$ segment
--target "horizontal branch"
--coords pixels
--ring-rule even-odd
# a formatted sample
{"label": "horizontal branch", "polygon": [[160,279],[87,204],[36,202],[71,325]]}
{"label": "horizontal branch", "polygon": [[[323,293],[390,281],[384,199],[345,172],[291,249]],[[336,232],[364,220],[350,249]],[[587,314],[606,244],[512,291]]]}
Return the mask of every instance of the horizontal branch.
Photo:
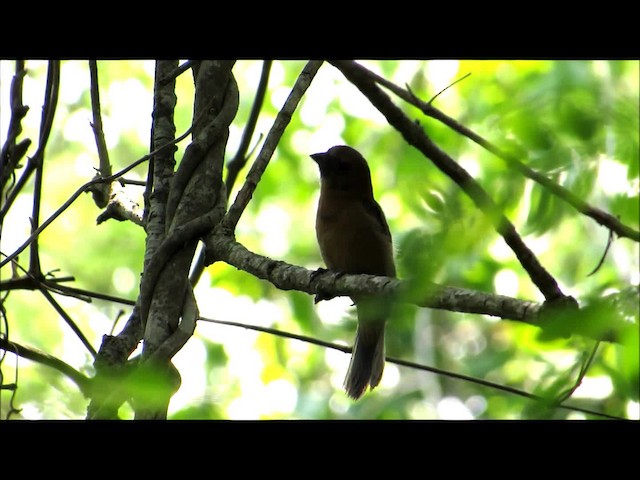
{"label": "horizontal branch", "polygon": [[335,296],[349,296],[367,294],[372,294],[392,297],[399,301],[423,307],[468,313],[483,314],[532,324],[536,324],[542,304],[504,296],[455,287],[442,286],[437,284],[397,279],[383,276],[344,274],[323,270],[311,270],[251,252],[241,244],[228,236],[219,233],[208,237],[206,263],[211,264],[213,259],[223,261],[237,268],[269,282],[281,290],[295,290],[328,298]]}
{"label": "horizontal branch", "polygon": [[410,304],[420,307],[484,315],[526,323],[540,328],[546,339],[568,338],[574,335],[601,341],[621,343],[631,335],[630,330],[638,327],[624,319],[624,312],[611,316],[604,322],[592,321],[603,316],[597,309],[590,305],[580,306],[571,296],[559,301],[542,303],[463,288],[441,285],[417,279],[402,279],[362,274],[347,274],[329,271],[325,269],[311,270],[252,252],[229,235],[224,225],[219,225],[205,240],[206,245],[205,266],[220,260],[267,282],[282,290],[295,290],[316,296],[316,303],[321,299],[328,299],[338,296],[374,295],[387,297],[392,301]]}

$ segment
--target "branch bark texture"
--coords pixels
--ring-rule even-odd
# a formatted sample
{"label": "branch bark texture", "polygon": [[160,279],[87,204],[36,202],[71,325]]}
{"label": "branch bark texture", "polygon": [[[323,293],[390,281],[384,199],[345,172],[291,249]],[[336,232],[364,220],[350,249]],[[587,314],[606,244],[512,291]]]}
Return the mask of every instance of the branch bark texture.
{"label": "branch bark texture", "polygon": [[268,281],[281,290],[296,290],[315,295],[320,293],[332,296],[382,295],[402,302],[409,303],[422,307],[488,315],[532,324],[536,324],[542,304],[534,302],[461,288],[443,286],[431,283],[421,283],[380,276],[343,274],[322,270],[311,270],[252,252],[219,229],[216,234],[210,236],[207,245],[208,257],[218,259],[259,278]]}

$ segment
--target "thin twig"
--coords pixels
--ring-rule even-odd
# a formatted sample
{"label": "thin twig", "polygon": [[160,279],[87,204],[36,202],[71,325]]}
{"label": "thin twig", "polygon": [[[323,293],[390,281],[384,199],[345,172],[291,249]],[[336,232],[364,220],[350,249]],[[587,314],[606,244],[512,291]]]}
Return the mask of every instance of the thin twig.
{"label": "thin twig", "polygon": [[250,114],[243,132],[239,147],[233,159],[227,163],[227,175],[226,182],[227,195],[230,195],[240,170],[245,166],[248,157],[247,153],[257,122],[263,103],[267,88],[272,60],[264,61],[261,75]]}
{"label": "thin twig", "polygon": [[[467,73],[467,74],[451,83],[434,95],[427,103],[430,104],[440,95],[453,86],[471,75],[471,73]],[[413,94],[410,89],[409,85],[405,85],[408,92],[409,91],[413,96]]]}
{"label": "thin twig", "polygon": [[[55,285],[56,293],[67,296],[72,296],[87,301],[94,299],[117,303],[130,306],[134,306],[136,302],[133,300],[115,296],[73,287],[59,285],[50,280],[45,280],[44,285],[47,287],[51,287],[53,283]],[[86,300],[82,297],[86,297]]]}
{"label": "thin twig", "polygon": [[[43,168],[44,166],[44,154],[52,126],[54,116],[58,97],[60,78],[60,67],[59,62],[50,62],[47,77],[45,99],[40,127],[38,148],[34,157],[38,159],[33,163],[35,172],[33,203],[31,219],[31,228],[32,232],[38,228],[42,195]],[[29,272],[35,276],[41,276],[38,242],[37,236],[30,247],[30,253]]]}
{"label": "thin twig", "polygon": [[579,372],[576,381],[573,386],[566,391],[560,394],[555,402],[552,403],[556,404],[560,404],[570,398],[577,389],[582,383],[583,380],[595,357],[597,351],[601,341],[596,341],[594,347],[587,358],[582,364]]}
{"label": "thin twig", "polygon": [[188,60],[180,65],[160,79],[158,81],[158,85],[162,87],[175,80],[179,76],[184,73],[188,70],[193,67],[196,61],[192,60]]}
{"label": "thin twig", "polygon": [[60,305],[52,296],[47,290],[41,288],[41,294],[45,297],[58,313],[65,321],[89,351],[94,358],[97,354],[95,349],[77,325]]}
{"label": "thin twig", "polygon": [[135,161],[133,163],[112,175],[107,177],[93,179],[82,186],[60,207],[43,223],[34,231],[22,245],[11,254],[6,257],[0,264],[0,268],[8,263],[21,253],[25,249],[29,246],[32,241],[60,215],[83,193],[87,191],[95,184],[113,181],[149,159],[165,149],[180,142],[190,134],[195,124],[192,124],[183,135],[163,145],[155,150]]}
{"label": "thin twig", "polygon": [[[51,129],[57,103],[59,88],[60,75],[59,62],[49,62],[45,92],[45,98],[40,126],[38,147],[36,152],[28,164],[35,173],[34,190],[31,219],[31,232],[37,229],[40,215],[40,208],[42,196],[42,188],[44,157],[44,153]],[[37,236],[31,246],[29,257],[29,271],[32,275],[41,276]]]}
{"label": "thin twig", "polygon": [[[542,397],[515,388],[485,380],[453,372],[400,359],[394,357],[386,356],[385,359],[387,362],[444,376],[461,380],[538,401],[543,401]],[[199,317],[198,321],[203,321],[227,326],[238,327],[270,334],[284,338],[288,338],[331,349],[336,350],[349,354],[352,352],[352,348],[347,346],[337,344],[298,334],[287,332],[272,328],[231,321],[220,320],[203,317]],[[625,420],[622,418],[591,410],[568,405],[557,404],[555,407],[572,411],[576,411],[584,413],[617,420]]]}
{"label": "thin twig", "polygon": [[591,276],[597,272],[603,264],[606,258],[608,252],[613,242],[614,238],[614,234],[613,230],[609,230],[609,234],[607,243],[604,252],[595,268],[588,274],[587,273],[587,277]]}

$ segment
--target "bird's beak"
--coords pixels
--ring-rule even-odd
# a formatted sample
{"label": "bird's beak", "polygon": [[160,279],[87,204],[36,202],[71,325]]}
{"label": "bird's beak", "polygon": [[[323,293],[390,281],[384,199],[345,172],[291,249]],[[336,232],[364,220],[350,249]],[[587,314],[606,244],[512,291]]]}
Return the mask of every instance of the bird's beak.
{"label": "bird's beak", "polygon": [[320,164],[321,160],[326,157],[326,153],[314,153],[316,154],[311,154],[310,156],[316,163]]}

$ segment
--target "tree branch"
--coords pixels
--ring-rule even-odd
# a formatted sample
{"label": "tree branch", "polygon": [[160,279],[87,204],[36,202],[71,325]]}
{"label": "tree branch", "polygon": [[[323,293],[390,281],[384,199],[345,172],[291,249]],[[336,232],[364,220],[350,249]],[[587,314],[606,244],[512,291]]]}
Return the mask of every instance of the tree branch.
{"label": "tree branch", "polygon": [[266,138],[262,148],[246,177],[245,183],[237,195],[233,204],[229,209],[222,222],[227,229],[234,231],[242,213],[251,199],[259,181],[267,166],[276,147],[300,100],[308,88],[313,78],[321,65],[323,61],[309,61],[300,74],[282,108],[279,112]]}
{"label": "tree branch", "polygon": [[501,159],[510,167],[546,188],[554,195],[566,202],[579,212],[591,218],[601,225],[616,233],[620,237],[625,237],[640,242],[640,232],[624,224],[616,217],[602,210],[592,206],[568,190],[544,175],[534,170],[514,156],[504,151],[475,132],[444,113],[432,105],[433,98],[428,102],[422,101],[409,90],[403,89],[386,79],[368,70],[362,69],[370,78],[387,88],[399,97],[418,108],[427,116],[438,120],[453,130],[466,137]]}
{"label": "tree branch", "polygon": [[[106,177],[112,175],[112,169],[108,151],[104,135],[101,114],[97,65],[96,60],[89,60],[90,80],[91,102],[93,118],[93,122],[90,124],[94,133],[100,166],[97,175],[99,177]],[[106,207],[110,196],[111,183],[104,183],[102,184],[96,184],[92,191],[92,195],[96,205],[100,208]]]}
{"label": "tree branch", "polygon": [[526,323],[542,329],[547,338],[567,338],[574,334],[600,341],[620,342],[634,325],[613,316],[606,322],[585,322],[584,319],[600,315],[591,308],[579,309],[564,309],[562,303],[541,303],[462,288],[441,285],[416,279],[404,280],[381,276],[336,273],[323,269],[311,270],[252,252],[234,239],[224,226],[218,225],[207,238],[205,264],[209,265],[215,261],[223,261],[258,278],[269,282],[280,290],[295,290],[314,295],[322,294],[323,298],[366,295],[385,296],[396,302],[401,302],[423,307],[466,313],[479,314]]}
{"label": "tree branch", "polygon": [[[270,69],[272,62],[270,59],[263,62],[263,68],[251,111],[243,132],[239,147],[233,159],[227,163],[227,176],[225,182],[227,201],[232,190],[238,175],[247,162],[248,157],[247,152],[262,106],[268,83]],[[204,250],[201,249],[190,273],[190,282],[194,287],[198,282],[204,270]]]}
{"label": "tree branch", "polygon": [[[233,61],[203,61],[193,68],[195,82],[194,119],[204,115],[204,121],[194,128],[193,139],[172,179],[166,205],[165,237],[146,264],[140,287],[140,316],[144,329],[144,347],[138,370],[147,383],[151,381],[153,395],[147,395],[143,389],[135,394],[135,419],[165,418],[169,400],[180,384],[180,374],[171,363],[171,358],[191,336],[197,313],[194,302],[190,302],[189,269],[200,234],[184,237],[185,231],[194,234],[187,226],[204,224],[211,228],[222,218],[226,205],[226,195],[222,178],[224,154],[229,133],[229,126],[237,111],[239,100],[238,88],[232,73]],[[183,241],[175,244],[174,237],[182,236]],[[168,250],[164,245],[172,245]]]}
{"label": "tree branch", "polygon": [[193,128],[193,123],[190,128],[178,138],[161,146],[155,150],[135,161],[118,172],[108,177],[94,179],[84,184],[60,207],[28,237],[26,241],[11,254],[7,256],[0,264],[0,268],[11,262],[15,258],[31,244],[37,236],[68,208],[72,205],[75,200],[83,193],[87,191],[94,185],[98,183],[109,182],[120,177],[139,165],[148,160],[165,149],[180,142],[190,134]]}
{"label": "tree branch", "polygon": [[188,60],[168,73],[166,73],[164,77],[160,78],[157,82],[158,86],[162,87],[170,83],[175,83],[176,78],[194,66],[195,60]]}
{"label": "tree branch", "polygon": [[[38,149],[31,160],[35,160],[31,164],[35,172],[33,203],[31,219],[31,226],[32,232],[38,228],[40,217],[40,208],[42,197],[42,189],[44,158],[44,154],[50,133],[57,104],[60,80],[60,66],[59,61],[53,61],[49,65],[46,88],[45,99],[40,126]],[[30,253],[29,272],[35,276],[41,276],[38,242],[36,235],[30,249]]]}
{"label": "tree branch", "polygon": [[331,63],[342,72],[371,102],[386,117],[388,122],[401,133],[407,142],[416,148],[434,163],[439,169],[453,180],[471,199],[475,204],[492,222],[496,230],[510,247],[533,282],[549,302],[558,301],[568,297],[563,294],[554,278],[545,270],[536,257],[519,236],[515,228],[475,179],[429,138],[420,126],[409,119],[390,99],[367,74],[365,68],[352,61],[335,61]]}
{"label": "tree branch", "polygon": [[47,290],[42,287],[40,290],[42,294],[49,302],[58,313],[65,321],[77,336],[94,358],[97,354],[95,349],[77,325]]}
{"label": "tree branch", "polygon": [[47,81],[40,128],[38,146],[33,156],[28,159],[27,164],[22,174],[17,182],[11,190],[3,206],[0,210],[0,219],[5,217],[11,206],[36,168],[43,160],[45,149],[51,129],[57,106],[59,86],[60,61],[50,61],[48,66]]}
{"label": "tree branch", "polygon": [[233,159],[227,163],[227,176],[225,181],[227,193],[229,195],[236,181],[239,172],[245,165],[247,161],[247,153],[263,103],[267,88],[272,60],[265,60],[263,66],[261,75],[250,114],[243,132],[239,147]]}
{"label": "tree branch", "polygon": [[[511,387],[482,379],[442,369],[408,361],[398,358],[386,356],[385,361],[390,363],[447,377],[502,391],[540,402],[547,401],[543,397]],[[349,354],[353,351],[352,347],[337,344],[302,335],[271,328],[237,322],[201,317],[197,320],[221,325],[242,328],[290,339],[296,340]],[[622,418],[580,407],[562,404],[571,396],[567,395],[560,398],[550,406],[554,408],[564,409],[617,420],[623,420]]]}
{"label": "tree branch", "polygon": [[51,355],[31,347],[27,347],[17,343],[8,340],[0,336],[0,349],[10,351],[19,356],[26,359],[43,364],[56,370],[63,374],[73,381],[80,389],[85,396],[89,395],[90,386],[91,380],[68,364],[61,360]]}
{"label": "tree branch", "polygon": [[207,263],[214,259],[221,260],[258,278],[268,281],[280,290],[295,290],[315,295],[321,293],[337,296],[377,295],[388,296],[394,300],[413,304],[423,307],[470,313],[483,314],[529,323],[535,325],[542,304],[503,296],[454,287],[447,287],[431,283],[414,282],[387,277],[362,274],[344,274],[323,270],[311,270],[267,257],[250,251],[237,241],[223,233],[221,228],[216,228],[215,233],[208,238],[207,247]]}
{"label": "tree branch", "polygon": [[10,100],[11,114],[7,133],[7,137],[2,149],[0,156],[0,191],[4,197],[5,186],[10,178],[15,175],[15,170],[19,167],[19,163],[22,158],[31,144],[31,139],[25,139],[16,144],[19,135],[22,133],[22,120],[26,115],[29,109],[28,106],[23,105],[22,100],[23,81],[26,74],[25,63],[23,60],[16,60],[15,69],[15,73],[11,83],[10,94]]}

